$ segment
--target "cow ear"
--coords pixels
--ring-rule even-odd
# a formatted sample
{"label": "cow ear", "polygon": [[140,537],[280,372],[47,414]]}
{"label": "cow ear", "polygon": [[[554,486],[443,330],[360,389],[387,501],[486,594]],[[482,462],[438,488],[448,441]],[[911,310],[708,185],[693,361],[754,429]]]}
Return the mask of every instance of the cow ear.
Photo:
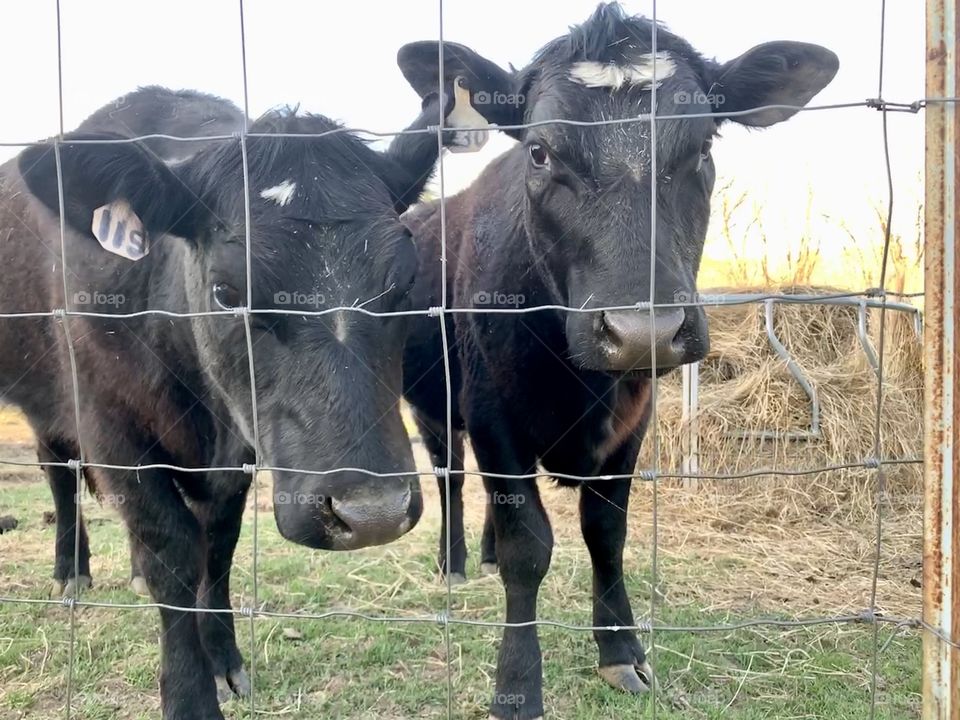
{"label": "cow ear", "polygon": [[25,149],[18,158],[18,167],[28,190],[56,216],[60,213],[60,181],[62,177],[64,216],[67,224],[76,231],[95,237],[106,250],[138,260],[136,242],[132,248],[127,242],[130,233],[142,233],[147,241],[152,236],[171,234],[190,239],[195,237],[200,216],[197,198],[176,171],[147,150],[119,135],[99,133],[67,135],[60,147],[60,175],[58,173],[55,149],[50,145],[38,145]]}
{"label": "cow ear", "polygon": [[[464,45],[444,41],[443,46],[444,79],[443,86],[447,96],[453,95],[453,82],[459,77],[463,79],[470,94],[471,105],[489,122],[502,126],[522,124],[524,115],[523,96],[518,91],[515,75],[505,70]],[[401,71],[406,79],[422,99],[438,94],[440,86],[439,69],[439,43],[435,41],[420,41],[404,45],[398,52],[397,61]],[[507,130],[506,134],[519,139],[523,131]]]}
{"label": "cow ear", "polygon": [[[820,46],[801,42],[779,41],[756,46],[737,58],[721,65],[717,79],[710,91],[717,99],[715,107],[718,112],[738,112],[771,105],[805,106],[811,99],[832,81],[839,68],[839,59],[832,51]],[[765,127],[787,120],[798,111],[787,108],[772,108],[730,118],[734,122],[753,127]]]}

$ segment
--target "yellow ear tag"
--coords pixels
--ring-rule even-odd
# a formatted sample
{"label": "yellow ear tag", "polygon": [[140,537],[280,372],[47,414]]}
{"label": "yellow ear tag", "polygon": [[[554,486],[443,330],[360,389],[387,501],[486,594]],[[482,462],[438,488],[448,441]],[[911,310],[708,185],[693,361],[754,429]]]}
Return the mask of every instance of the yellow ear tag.
{"label": "yellow ear tag", "polygon": [[93,214],[92,232],[103,248],[112,253],[134,261],[141,259],[149,253],[148,237],[141,221],[132,208],[125,200],[117,200],[95,210]]}
{"label": "yellow ear tag", "polygon": [[458,153],[477,152],[485,145],[488,139],[489,131],[475,128],[483,128],[490,126],[485,118],[475,109],[471,103],[469,90],[463,77],[457,76],[453,85],[455,103],[453,109],[446,118],[446,126],[452,128],[474,128],[470,130],[463,130],[456,132],[453,142],[447,146],[451,152]]}

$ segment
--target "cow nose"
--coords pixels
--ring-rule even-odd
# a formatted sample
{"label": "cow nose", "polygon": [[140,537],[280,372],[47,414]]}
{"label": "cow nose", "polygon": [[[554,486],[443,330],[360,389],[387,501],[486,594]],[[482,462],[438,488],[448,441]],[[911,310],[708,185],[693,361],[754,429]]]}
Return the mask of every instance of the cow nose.
{"label": "cow nose", "polygon": [[625,310],[603,311],[598,323],[605,362],[608,370],[623,371],[652,369],[655,357],[657,369],[670,369],[683,363],[685,354],[684,344],[679,332],[684,321],[685,313],[683,308],[654,309],[651,329],[651,315],[649,310]]}
{"label": "cow nose", "polygon": [[352,550],[391,542],[415,527],[422,513],[422,497],[418,477],[414,475],[395,478],[380,478],[353,471],[345,471],[317,477],[278,471],[274,478],[274,514],[281,535],[291,541],[313,548],[329,550]]}
{"label": "cow nose", "polygon": [[386,544],[402,536],[412,528],[420,517],[421,509],[419,494],[414,494],[409,487],[403,491],[385,494],[381,491],[352,493],[347,499],[331,498],[331,511],[347,529],[343,539],[345,545],[355,548]]}

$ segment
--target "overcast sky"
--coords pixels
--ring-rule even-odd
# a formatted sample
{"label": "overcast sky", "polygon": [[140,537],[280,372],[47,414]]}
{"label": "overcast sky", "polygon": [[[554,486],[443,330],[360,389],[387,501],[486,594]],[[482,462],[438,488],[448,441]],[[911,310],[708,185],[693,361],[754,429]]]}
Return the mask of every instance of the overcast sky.
{"label": "overcast sky", "polygon": [[[439,37],[438,0],[247,0],[245,4],[249,109],[254,116],[275,105],[299,103],[306,110],[323,113],[354,127],[383,131],[401,129],[419,111],[419,98],[406,84],[395,63],[396,50],[405,42]],[[235,0],[62,0],[63,110],[67,131],[98,107],[142,84],[201,89],[243,103],[239,2]],[[721,184],[731,177],[763,211],[767,231],[787,237],[805,218],[808,188],[812,188],[815,210],[828,236],[842,220],[857,229],[873,221],[873,208],[886,200],[880,113],[867,109],[802,113],[784,124],[759,132],[726,125],[714,150]],[[825,44],[840,56],[841,68],[834,82],[812,102],[819,104],[855,101],[877,96],[881,0],[806,0],[802,3],[763,0],[659,0],[656,16],[706,55],[725,61],[762,42],[780,38]],[[52,135],[58,131],[56,10],[54,0],[0,1],[0,99],[0,140],[27,141]],[[500,64],[522,66],[540,46],[591,14],[594,0],[447,0],[444,5],[444,37],[470,46]],[[888,0],[885,97],[908,102],[924,96],[924,11],[919,0]],[[917,202],[922,198],[923,116],[896,113],[889,118],[900,230],[911,231]],[[475,155],[446,156],[445,171],[448,192],[460,188],[511,142],[502,136]],[[627,11],[652,15],[652,0],[623,0]],[[0,147],[0,160],[18,151]]]}

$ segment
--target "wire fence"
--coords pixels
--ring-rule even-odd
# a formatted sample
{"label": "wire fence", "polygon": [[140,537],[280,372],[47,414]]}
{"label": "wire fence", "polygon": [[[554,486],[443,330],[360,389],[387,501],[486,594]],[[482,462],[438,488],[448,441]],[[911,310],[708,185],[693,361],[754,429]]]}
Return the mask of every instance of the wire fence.
{"label": "wire fence", "polygon": [[[630,118],[587,122],[551,120],[502,127],[513,130],[557,123],[591,128],[615,124],[648,125],[652,136],[650,297],[629,305],[583,308],[548,305],[529,307],[453,307],[448,304],[445,177],[442,150],[439,165],[442,287],[440,306],[402,311],[375,311],[353,305],[312,310],[254,309],[251,245],[251,215],[247,139],[261,137],[318,138],[345,133],[384,137],[422,133],[434,133],[442,149],[444,126],[386,133],[353,128],[340,128],[317,134],[256,133],[248,131],[249,113],[243,0],[239,0],[244,96],[244,127],[238,134],[189,137],[153,134],[122,140],[73,140],[63,137],[63,69],[59,1],[57,8],[60,125],[58,136],[50,142],[56,154],[60,199],[60,247],[64,298],[70,298],[61,151],[67,145],[85,143],[135,143],[158,138],[189,142],[230,141],[238,142],[243,162],[247,304],[229,311],[182,312],[154,309],[128,313],[104,313],[64,307],[41,312],[0,312],[2,321],[49,318],[61,326],[69,358],[77,437],[81,440],[81,394],[90,389],[82,388],[77,371],[76,342],[71,323],[74,318],[208,317],[241,318],[244,322],[251,394],[254,463],[191,467],[160,463],[131,465],[91,462],[81,441],[79,456],[64,462],[30,462],[0,458],[0,464],[25,467],[62,467],[75,473],[78,488],[83,486],[83,469],[130,471],[162,470],[180,473],[241,472],[253,478],[253,527],[252,604],[243,607],[221,609],[147,602],[135,603],[104,602],[75,597],[60,600],[2,596],[0,604],[63,605],[69,612],[70,654],[65,706],[66,718],[73,717],[73,702],[77,609],[86,607],[119,610],[169,609],[190,613],[219,613],[249,619],[250,651],[247,657],[253,689],[256,684],[254,619],[259,618],[295,618],[303,621],[345,618],[363,622],[440,624],[446,641],[447,717],[453,717],[454,699],[450,626],[508,627],[545,626],[571,631],[632,630],[649,635],[649,647],[654,647],[654,634],[723,632],[759,626],[792,628],[816,625],[865,624],[873,627],[870,718],[877,716],[878,658],[894,636],[903,629],[922,629],[957,649],[960,644],[920,618],[886,616],[877,609],[877,584],[883,547],[885,467],[924,462],[920,457],[883,457],[881,442],[885,348],[884,326],[887,310],[913,311],[913,307],[890,301],[920,297],[921,293],[899,293],[885,290],[894,200],[893,175],[890,167],[887,119],[890,112],[917,113],[931,104],[956,103],[956,98],[923,98],[907,103],[884,99],[884,46],[887,23],[882,22],[876,97],[858,101],[803,107],[772,105],[765,108],[810,112],[856,108],[877,110],[881,117],[888,186],[885,234],[879,286],[860,291],[801,297],[776,293],[695,298],[687,302],[655,303],[657,226],[657,126],[663,120],[742,116],[756,110],[674,116],[652,113]],[[288,471],[318,476],[348,471],[380,478],[411,476],[411,472],[381,473],[358,467],[322,469],[277,467],[267,463],[263,456],[251,323],[252,316],[289,314],[315,317],[344,312],[380,317],[417,316],[437,319],[441,333],[446,384],[446,428],[449,438],[454,432],[449,355],[452,347],[444,319],[462,313],[513,314],[544,312],[585,313],[632,309],[653,313],[655,308],[719,306],[785,302],[850,304],[880,309],[879,343],[871,363],[878,377],[873,454],[855,461],[799,469],[761,468],[735,473],[707,473],[660,467],[656,416],[657,374],[652,372],[652,416],[646,442],[654,444],[654,465],[629,474],[594,476],[550,474],[561,479],[599,481],[628,478],[652,484],[652,530],[651,587],[656,588],[662,568],[658,558],[659,509],[658,482],[667,479],[732,480],[763,476],[802,476],[853,468],[871,469],[875,472],[876,518],[870,605],[859,613],[788,620],[760,617],[732,623],[703,626],[677,626],[658,622],[657,592],[650,593],[649,620],[632,626],[598,627],[542,619],[521,623],[483,621],[460,617],[452,610],[451,579],[447,574],[446,606],[433,615],[389,616],[341,610],[317,613],[272,611],[260,606],[258,587],[258,475],[263,472]],[[475,474],[467,470],[455,470],[449,442],[446,465],[417,475],[442,478],[446,487],[446,517],[450,517],[450,478]],[[513,474],[486,472],[485,477],[518,480],[540,477],[543,473]],[[75,559],[80,555],[81,501],[77,497]],[[439,0],[439,31],[442,48],[444,1]],[[890,638],[881,643],[880,626],[892,626]],[[256,693],[250,690],[250,713],[257,714]],[[24,146],[45,144],[3,141],[0,146]],[[657,716],[656,684],[649,714]],[[887,4],[882,0],[877,10],[885,22]],[[652,94],[656,108],[657,85],[655,64]],[[443,51],[438,57],[443,95]],[[656,55],[656,34],[651,35],[652,52]],[[657,4],[654,0],[652,20],[657,22]],[[451,557],[450,537],[447,533],[447,558]]]}

